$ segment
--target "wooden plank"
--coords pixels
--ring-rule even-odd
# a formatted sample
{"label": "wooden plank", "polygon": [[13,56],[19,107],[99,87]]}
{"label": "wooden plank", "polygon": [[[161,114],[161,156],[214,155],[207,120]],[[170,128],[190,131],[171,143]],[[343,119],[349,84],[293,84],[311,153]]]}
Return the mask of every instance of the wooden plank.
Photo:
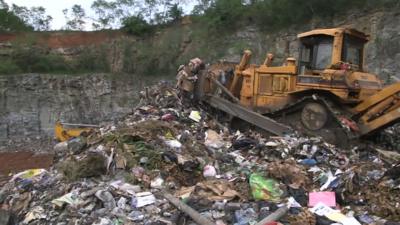
{"label": "wooden plank", "polygon": [[165,198],[176,207],[181,211],[185,213],[191,217],[197,224],[202,225],[215,225],[215,223],[211,221],[207,218],[203,216],[192,208],[190,207],[186,204],[179,200],[179,199],[164,191],[163,192],[163,197]]}

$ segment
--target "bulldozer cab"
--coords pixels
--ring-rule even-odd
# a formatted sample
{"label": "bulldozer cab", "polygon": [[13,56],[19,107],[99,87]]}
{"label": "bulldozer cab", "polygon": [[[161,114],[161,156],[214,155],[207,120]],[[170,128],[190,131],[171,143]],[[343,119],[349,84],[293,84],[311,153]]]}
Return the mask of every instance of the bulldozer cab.
{"label": "bulldozer cab", "polygon": [[308,74],[319,74],[326,69],[350,69],[354,71],[363,71],[363,56],[364,46],[368,39],[366,35],[353,29],[341,28],[337,28],[335,29],[325,29],[315,30],[298,35],[300,43],[299,65],[299,69],[298,73],[301,75]]}

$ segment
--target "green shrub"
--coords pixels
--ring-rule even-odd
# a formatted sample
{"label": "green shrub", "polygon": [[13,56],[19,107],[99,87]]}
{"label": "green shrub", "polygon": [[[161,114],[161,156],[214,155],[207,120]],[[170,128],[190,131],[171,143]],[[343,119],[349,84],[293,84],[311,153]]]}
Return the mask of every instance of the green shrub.
{"label": "green shrub", "polygon": [[0,64],[0,74],[16,74],[21,72],[19,67],[13,61],[9,59],[1,59]]}
{"label": "green shrub", "polygon": [[147,34],[149,34],[152,30],[152,26],[145,21],[141,16],[131,16],[131,17],[124,18],[122,23],[123,25],[122,27],[124,31],[130,34],[141,36]]}
{"label": "green shrub", "polygon": [[12,58],[13,61],[19,69],[23,72],[31,73],[34,72],[40,72],[44,73],[55,72],[68,72],[69,68],[63,57],[52,53],[47,52],[43,49],[36,47],[17,47],[14,51]]}
{"label": "green shrub", "polygon": [[107,61],[107,51],[106,46],[99,46],[98,48],[94,49],[89,48],[85,48],[74,60],[73,65],[75,71],[80,72],[108,72],[110,71],[109,64]]}
{"label": "green shrub", "polygon": [[93,72],[110,72],[109,63],[107,60],[107,46],[105,45],[95,48],[89,47],[82,50],[81,53],[76,56],[71,60],[67,60],[62,56],[56,53],[49,52],[47,48],[21,45],[16,45],[16,46],[11,56],[5,60],[0,60],[0,73],[16,73],[20,72],[25,73],[70,73]]}
{"label": "green shrub", "polygon": [[239,23],[243,17],[243,14],[246,7],[243,5],[241,0],[218,0],[213,3],[210,8],[205,11],[204,15],[200,17],[200,20],[204,22],[213,32],[216,30],[223,30],[235,28]]}

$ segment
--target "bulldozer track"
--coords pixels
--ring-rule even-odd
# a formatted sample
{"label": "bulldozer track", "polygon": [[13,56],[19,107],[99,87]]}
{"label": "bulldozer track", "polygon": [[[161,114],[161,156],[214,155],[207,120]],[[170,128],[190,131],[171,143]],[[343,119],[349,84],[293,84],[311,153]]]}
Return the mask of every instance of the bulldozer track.
{"label": "bulldozer track", "polygon": [[342,119],[345,118],[349,121],[353,122],[348,115],[347,115],[337,106],[331,101],[324,97],[315,94],[313,95],[304,97],[282,108],[267,114],[264,114],[265,116],[270,117],[279,121],[284,116],[290,114],[299,113],[306,104],[312,102],[317,102],[323,105],[327,109],[329,114],[335,123],[341,130],[346,136],[349,141],[353,141],[360,137],[359,135],[351,130],[351,128],[342,122]]}

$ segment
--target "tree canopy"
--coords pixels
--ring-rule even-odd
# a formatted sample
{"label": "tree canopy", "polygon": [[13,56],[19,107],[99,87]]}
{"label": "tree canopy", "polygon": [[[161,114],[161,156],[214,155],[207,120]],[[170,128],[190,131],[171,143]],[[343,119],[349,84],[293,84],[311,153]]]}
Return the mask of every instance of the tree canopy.
{"label": "tree canopy", "polygon": [[0,0],[0,32],[7,32],[24,31],[28,31],[33,30],[33,27],[27,24],[23,19],[18,16],[12,11],[10,9],[7,3],[4,2],[4,0]]}
{"label": "tree canopy", "polygon": [[[383,7],[399,7],[400,2],[397,0],[281,0],[95,0],[90,7],[94,14],[89,17],[81,5],[74,4],[71,8],[62,10],[67,21],[63,29],[72,30],[83,30],[91,27],[96,30],[107,29],[123,29],[133,33],[140,31],[148,32],[148,27],[163,25],[179,20],[184,14],[184,8],[187,12],[189,3],[194,9],[189,13],[210,30],[219,30],[230,29],[249,24],[255,24],[262,28],[279,28],[294,24],[304,23],[314,17],[331,17],[349,10],[358,9],[367,9]],[[42,31],[49,30],[53,18],[47,14],[45,7],[28,7],[15,5],[9,6],[4,0],[0,0],[0,31],[10,31],[31,30]]]}
{"label": "tree canopy", "polygon": [[68,30],[84,30],[85,28],[86,20],[85,22],[86,17],[86,13],[82,6],[80,5],[74,4],[71,9],[64,9],[63,12],[67,22],[66,21],[65,29]]}

